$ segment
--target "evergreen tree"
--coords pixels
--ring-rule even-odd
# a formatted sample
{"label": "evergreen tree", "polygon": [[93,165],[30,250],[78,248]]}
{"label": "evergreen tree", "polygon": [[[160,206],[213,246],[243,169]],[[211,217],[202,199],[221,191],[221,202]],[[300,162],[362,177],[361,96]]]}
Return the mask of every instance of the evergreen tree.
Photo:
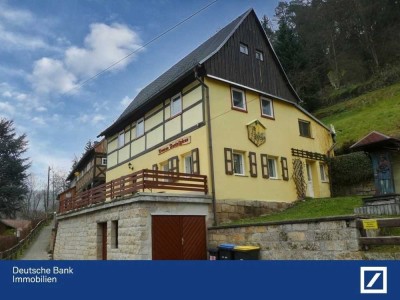
{"label": "evergreen tree", "polygon": [[88,151],[92,149],[93,148],[93,144],[92,144],[91,140],[88,140],[88,141],[85,146],[83,155]]}
{"label": "evergreen tree", "polygon": [[4,119],[0,119],[0,216],[9,217],[15,217],[17,212],[21,209],[23,205],[24,197],[28,190],[26,184],[26,180],[27,176],[26,171],[30,166],[26,158],[21,157],[27,151],[27,142],[25,134],[18,136],[15,132],[13,121]]}
{"label": "evergreen tree", "polygon": [[261,18],[261,24],[268,38],[272,45],[275,41],[275,36],[274,32],[272,28],[272,24],[270,19],[265,15]]}

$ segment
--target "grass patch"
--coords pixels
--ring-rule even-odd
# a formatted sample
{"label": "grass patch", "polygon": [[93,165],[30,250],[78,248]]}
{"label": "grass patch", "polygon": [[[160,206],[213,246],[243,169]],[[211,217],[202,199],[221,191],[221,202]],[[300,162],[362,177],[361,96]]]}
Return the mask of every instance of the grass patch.
{"label": "grass patch", "polygon": [[334,124],[337,134],[338,147],[342,146],[344,142],[356,141],[363,137],[373,130],[376,130],[389,135],[396,136],[400,136],[400,120],[398,117],[400,114],[400,85],[399,83],[371,92],[367,93],[357,97],[325,108],[318,111],[314,114],[326,124]]}
{"label": "grass patch", "polygon": [[303,201],[299,201],[289,208],[281,212],[269,215],[235,221],[229,224],[244,224],[259,223],[273,221],[279,221],[294,220],[324,217],[333,216],[350,215],[354,214],[354,208],[362,206],[362,202],[361,197],[356,196],[354,197],[339,197],[331,198],[311,199],[307,199]]}

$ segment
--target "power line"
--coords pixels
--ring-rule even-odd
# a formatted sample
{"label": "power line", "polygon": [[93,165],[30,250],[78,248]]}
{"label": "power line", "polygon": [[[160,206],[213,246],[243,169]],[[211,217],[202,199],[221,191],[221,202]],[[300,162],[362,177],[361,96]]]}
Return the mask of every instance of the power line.
{"label": "power line", "polygon": [[217,2],[219,0],[214,0],[202,8],[183,20],[176,24],[157,36],[152,39],[133,51],[126,55],[126,56],[115,62],[106,68],[92,76],[86,79],[77,85],[60,94],[63,95],[67,94],[72,91],[80,88],[89,82],[103,74],[118,64],[131,56],[144,48],[158,39],[175,29],[192,18],[208,8],[209,7]]}

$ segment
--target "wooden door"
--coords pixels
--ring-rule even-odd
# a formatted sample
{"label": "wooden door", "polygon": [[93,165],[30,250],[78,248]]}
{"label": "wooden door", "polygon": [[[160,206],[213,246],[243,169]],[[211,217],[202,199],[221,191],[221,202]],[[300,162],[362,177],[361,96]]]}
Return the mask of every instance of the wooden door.
{"label": "wooden door", "polygon": [[152,216],[152,254],[153,260],[177,260],[181,259],[182,255],[182,245],[181,247],[182,239],[180,230],[181,226],[181,221],[179,217],[175,216]]}
{"label": "wooden door", "polygon": [[307,162],[306,164],[307,178],[307,196],[313,198],[314,196],[313,180],[312,173],[312,168],[311,164]]}
{"label": "wooden door", "polygon": [[204,260],[207,258],[206,249],[206,232],[205,217],[199,216],[182,216],[182,244],[183,260]]}
{"label": "wooden door", "polygon": [[153,260],[199,260],[206,259],[206,237],[205,216],[152,216],[152,256]]}

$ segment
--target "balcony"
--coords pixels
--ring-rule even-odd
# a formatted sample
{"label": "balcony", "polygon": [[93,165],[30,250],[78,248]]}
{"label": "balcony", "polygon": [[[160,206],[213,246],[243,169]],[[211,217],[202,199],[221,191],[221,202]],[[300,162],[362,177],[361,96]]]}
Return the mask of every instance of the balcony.
{"label": "balcony", "polygon": [[83,208],[95,204],[131,196],[140,191],[144,192],[148,190],[151,192],[163,192],[169,190],[204,193],[208,194],[207,176],[182,173],[170,172],[144,169],[140,171],[124,176],[83,192],[77,194],[72,197],[60,200],[59,213],[63,213],[77,209]]}

